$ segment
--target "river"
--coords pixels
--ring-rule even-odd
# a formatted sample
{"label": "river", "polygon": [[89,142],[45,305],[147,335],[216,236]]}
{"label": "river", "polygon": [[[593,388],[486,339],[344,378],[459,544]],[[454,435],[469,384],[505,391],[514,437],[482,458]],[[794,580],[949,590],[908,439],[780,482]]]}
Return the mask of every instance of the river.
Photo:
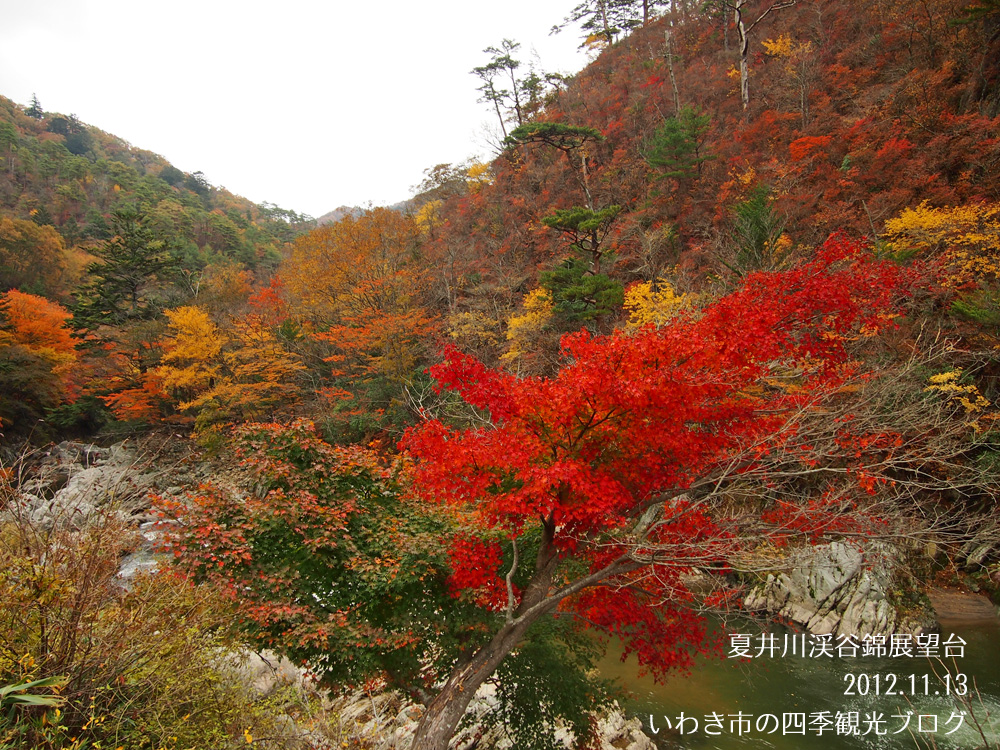
{"label": "river", "polygon": [[[645,730],[660,748],[672,750],[746,750],[750,748],[773,748],[777,750],[821,750],[931,748],[966,750],[984,746],[974,721],[980,722],[991,747],[1000,747],[1000,621],[941,624],[941,645],[953,634],[966,642],[949,650],[965,652],[961,658],[947,660],[950,676],[945,680],[943,662],[922,657],[822,657],[780,656],[744,659],[699,658],[690,675],[673,674],[665,684],[658,684],[648,677],[638,677],[634,658],[621,663],[621,649],[613,644],[601,667],[602,675],[617,679],[630,692],[623,708],[641,719]],[[845,723],[856,711],[859,735],[845,735],[852,725],[844,723],[838,735],[836,721],[838,711]],[[761,644],[759,630],[748,626],[740,632],[750,635],[754,658]],[[779,644],[796,633],[777,626],[771,629]],[[965,685],[972,700],[973,717],[957,695]],[[683,734],[677,730],[680,713],[698,720],[697,732],[690,718],[683,723]],[[709,726],[712,712],[721,715],[722,730]],[[804,714],[805,728],[800,734],[796,714]],[[730,653],[728,638],[723,651]]]}

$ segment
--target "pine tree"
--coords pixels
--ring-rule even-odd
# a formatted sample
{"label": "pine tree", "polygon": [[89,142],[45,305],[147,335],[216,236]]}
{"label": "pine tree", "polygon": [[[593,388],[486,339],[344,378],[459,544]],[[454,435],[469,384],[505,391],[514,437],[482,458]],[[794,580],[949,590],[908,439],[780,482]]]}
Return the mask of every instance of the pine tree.
{"label": "pine tree", "polygon": [[25,114],[29,117],[41,120],[44,116],[44,112],[36,95],[33,92],[30,106],[25,110]]}
{"label": "pine tree", "polygon": [[87,266],[88,281],[77,292],[77,302],[73,309],[75,326],[80,329],[93,331],[103,326],[121,326],[133,321],[153,318],[163,309],[157,294],[161,282],[170,278],[178,270],[179,262],[172,256],[167,242],[154,236],[153,232],[143,225],[144,218],[134,206],[126,206],[113,213],[114,236],[94,251],[100,260]]}

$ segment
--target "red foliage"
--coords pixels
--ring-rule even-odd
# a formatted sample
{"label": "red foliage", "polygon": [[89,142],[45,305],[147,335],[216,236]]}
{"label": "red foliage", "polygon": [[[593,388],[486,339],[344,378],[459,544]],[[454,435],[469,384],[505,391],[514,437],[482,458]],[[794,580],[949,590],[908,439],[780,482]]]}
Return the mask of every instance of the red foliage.
{"label": "red foliage", "polygon": [[[492,428],[457,430],[435,420],[409,432],[401,445],[415,458],[414,485],[425,500],[459,507],[478,523],[516,537],[538,521],[551,530],[553,554],[578,557],[594,575],[635,549],[670,549],[669,567],[651,576],[641,571],[619,574],[617,593],[589,594],[568,603],[589,622],[608,632],[630,632],[642,660],[663,669],[680,659],[669,645],[695,638],[689,620],[677,613],[655,625],[644,620],[642,603],[683,600],[685,594],[676,572],[690,566],[719,565],[739,541],[708,510],[684,499],[686,493],[709,486],[723,471],[756,472],[770,450],[779,450],[795,435],[794,413],[844,381],[854,332],[885,326],[899,297],[904,277],[898,266],[876,261],[864,247],[837,236],[821,247],[813,261],[789,272],[751,274],[741,289],[710,306],[699,316],[680,317],[661,328],[594,338],[583,331],[563,337],[566,365],[554,378],[521,378],[486,368],[473,358],[451,349],[432,373],[442,387],[459,392],[468,402],[491,413]],[[498,587],[496,546],[463,543],[453,557],[452,586],[480,590],[489,599]],[[627,535],[648,506],[667,500],[658,524],[641,542]],[[764,379],[779,372],[795,372],[802,385],[793,391],[763,389]]]}

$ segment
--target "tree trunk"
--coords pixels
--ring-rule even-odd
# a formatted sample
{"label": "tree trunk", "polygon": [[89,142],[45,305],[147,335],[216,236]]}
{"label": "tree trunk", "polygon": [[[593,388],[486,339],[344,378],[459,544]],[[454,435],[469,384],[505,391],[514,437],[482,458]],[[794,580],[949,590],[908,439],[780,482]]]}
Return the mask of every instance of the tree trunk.
{"label": "tree trunk", "polygon": [[494,637],[488,645],[480,649],[473,657],[471,661],[454,671],[439,694],[429,704],[421,720],[411,746],[412,750],[447,750],[449,743],[477,690],[493,673],[506,656],[515,648],[529,628],[544,613],[540,612],[537,616],[505,625]]}
{"label": "tree trunk", "polygon": [[668,28],[665,32],[665,56],[668,68],[672,91],[675,116],[679,117],[681,108],[678,85],[676,80],[673,59],[672,29]]}
{"label": "tree trunk", "polygon": [[555,525],[551,517],[543,522],[543,536],[536,562],[535,572],[515,613],[508,610],[506,622],[487,645],[477,651],[467,663],[458,666],[449,677],[443,689],[428,705],[415,734],[410,750],[447,750],[450,741],[461,719],[478,689],[493,673],[506,656],[516,647],[531,626],[555,607],[561,599],[554,597],[549,599],[552,577],[558,561],[558,554],[552,544],[555,532]]}
{"label": "tree trunk", "polygon": [[744,0],[739,0],[736,4],[734,13],[739,45],[740,57],[740,87],[742,106],[744,110],[748,110],[749,98],[749,81],[748,62],[749,40],[742,16],[742,8],[744,4]]}

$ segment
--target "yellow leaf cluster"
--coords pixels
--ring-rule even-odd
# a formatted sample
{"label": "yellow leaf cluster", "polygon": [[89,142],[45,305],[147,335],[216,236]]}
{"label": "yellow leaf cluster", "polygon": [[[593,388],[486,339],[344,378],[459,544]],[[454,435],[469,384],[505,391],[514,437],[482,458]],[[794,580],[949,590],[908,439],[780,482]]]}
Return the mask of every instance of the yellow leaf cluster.
{"label": "yellow leaf cluster", "polygon": [[516,360],[532,350],[533,344],[552,320],[554,312],[554,303],[549,291],[540,287],[526,294],[523,303],[523,314],[513,316],[507,320],[507,332],[506,336],[509,343],[508,351],[502,356],[503,360],[510,361]]}
{"label": "yellow leaf cluster", "polygon": [[[420,229],[416,220],[385,208],[375,208],[357,217],[348,216],[334,224],[326,225],[296,239],[289,258],[282,264],[281,275],[286,284],[291,309],[314,333],[313,338],[326,342],[345,358],[347,367],[366,375],[379,374],[395,381],[406,381],[421,354],[424,343],[437,324],[436,317],[421,303],[427,275],[414,261]],[[424,217],[427,227],[432,227],[439,201],[428,203]]]}
{"label": "yellow leaf cluster", "polygon": [[163,380],[163,388],[177,398],[180,410],[211,414],[218,417],[245,419],[266,413],[278,403],[293,398],[295,393],[294,377],[305,368],[297,356],[287,351],[260,316],[248,315],[233,321],[228,335],[220,331],[205,310],[195,305],[164,311],[169,323],[167,336],[163,342],[164,349],[163,364],[155,371]]}
{"label": "yellow leaf cluster", "polygon": [[441,225],[443,221],[441,215],[442,200],[433,200],[423,205],[415,215],[414,220],[419,230],[424,234],[430,234],[434,228]]}
{"label": "yellow leaf cluster", "polygon": [[217,360],[225,341],[206,311],[196,306],[186,306],[164,311],[169,323],[170,334],[164,343],[166,351],[163,357],[164,364],[159,370],[165,388],[171,390],[181,389],[199,391],[206,389],[219,372]]}
{"label": "yellow leaf cluster", "polygon": [[623,307],[629,315],[626,325],[626,330],[633,331],[649,325],[659,327],[682,310],[691,306],[695,298],[692,294],[678,294],[673,286],[667,281],[661,279],[654,282],[642,282],[631,285],[625,292]]}
{"label": "yellow leaf cluster", "polygon": [[981,394],[975,384],[960,384],[962,372],[961,368],[950,371],[934,375],[929,378],[929,385],[925,388],[925,392],[938,392],[942,394],[950,401],[956,402],[963,407],[967,415],[980,412],[992,405],[990,401]]}
{"label": "yellow leaf cluster", "polygon": [[466,173],[467,177],[467,185],[471,193],[476,193],[483,187],[492,183],[492,176],[490,172],[490,165],[480,162],[474,162],[468,169]]}
{"label": "yellow leaf cluster", "polygon": [[794,70],[794,64],[810,56],[814,50],[811,42],[795,42],[790,36],[783,34],[776,39],[769,39],[762,42],[766,52],[770,56],[786,60],[790,70]]}
{"label": "yellow leaf cluster", "polygon": [[497,321],[484,313],[478,311],[459,312],[450,316],[448,329],[449,337],[463,344],[469,344],[475,347],[480,345],[495,346],[499,341],[499,325]]}
{"label": "yellow leaf cluster", "polygon": [[766,39],[761,42],[767,54],[776,57],[787,57],[792,55],[795,48],[792,38],[782,33],[777,39]]}
{"label": "yellow leaf cluster", "polygon": [[972,204],[954,207],[934,208],[925,201],[915,208],[907,208],[897,217],[886,222],[885,238],[894,251],[900,253],[940,253],[948,271],[942,281],[946,287],[955,288],[1000,280],[1000,203]]}

